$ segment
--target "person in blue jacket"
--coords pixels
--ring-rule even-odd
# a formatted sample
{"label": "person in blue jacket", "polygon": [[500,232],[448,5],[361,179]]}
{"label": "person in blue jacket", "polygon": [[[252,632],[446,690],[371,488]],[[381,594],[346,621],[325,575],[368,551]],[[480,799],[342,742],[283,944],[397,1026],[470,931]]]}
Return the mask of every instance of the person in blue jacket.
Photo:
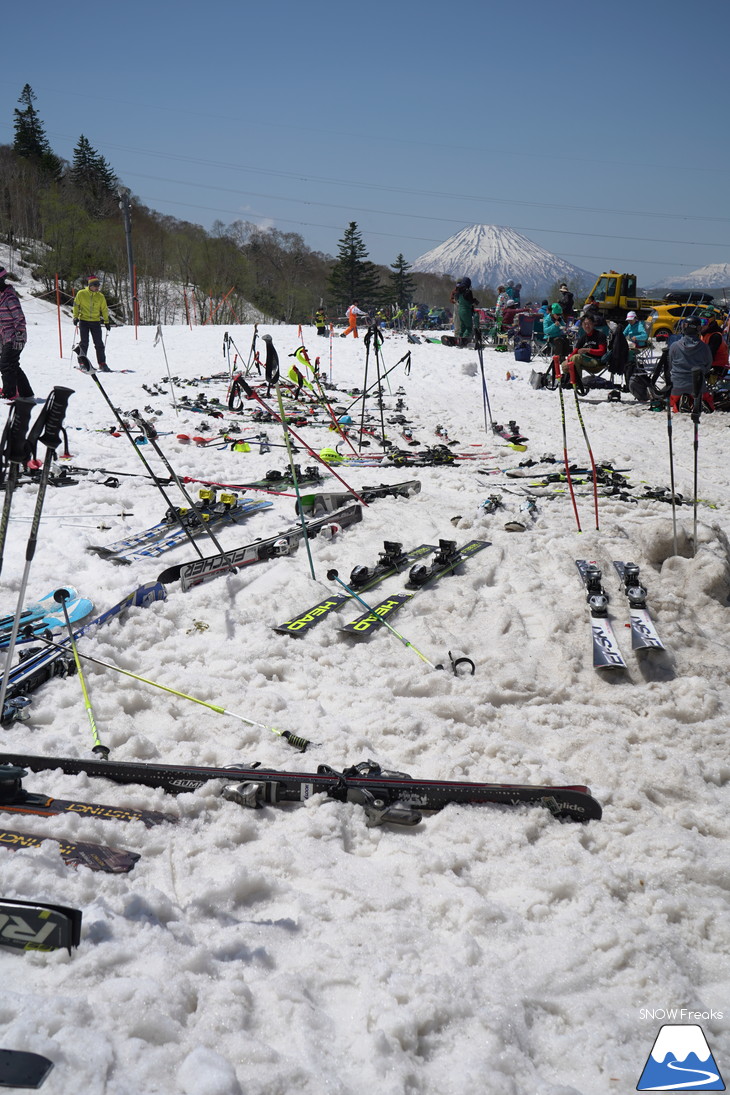
{"label": "person in blue jacket", "polygon": [[562,306],[558,303],[554,303],[543,319],[543,335],[549,340],[551,353],[559,355],[561,364],[570,351],[570,345],[563,316]]}
{"label": "person in blue jacket", "polygon": [[629,311],[627,314],[627,323],[623,331],[623,333],[628,343],[630,351],[630,361],[635,360],[637,350],[645,348],[648,342],[648,335],[643,322],[639,320],[635,311]]}

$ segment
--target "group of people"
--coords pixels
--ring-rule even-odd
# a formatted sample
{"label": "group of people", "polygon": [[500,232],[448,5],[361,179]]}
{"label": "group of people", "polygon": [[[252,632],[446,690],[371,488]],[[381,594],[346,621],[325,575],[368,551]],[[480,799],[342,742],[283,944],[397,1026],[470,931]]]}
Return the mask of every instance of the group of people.
{"label": "group of people", "polygon": [[[9,279],[10,275],[5,267],[0,266],[0,373],[1,395],[10,401],[20,398],[34,398],[34,391],[20,363],[20,359],[27,342],[27,323],[17,292]],[[73,326],[78,328],[79,342],[75,348],[81,355],[86,355],[90,337],[94,344],[98,368],[102,371],[109,371],[106,362],[105,346],[101,332],[102,322],[108,332],[111,327],[107,302],[101,290],[99,278],[93,275],[87,279],[87,286],[76,293],[73,308]]]}

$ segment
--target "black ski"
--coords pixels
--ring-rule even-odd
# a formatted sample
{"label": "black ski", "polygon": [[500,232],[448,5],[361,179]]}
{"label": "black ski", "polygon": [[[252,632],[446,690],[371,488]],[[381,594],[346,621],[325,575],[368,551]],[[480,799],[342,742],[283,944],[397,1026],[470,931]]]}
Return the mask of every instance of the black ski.
{"label": "black ski", "polygon": [[[324,513],[330,513],[353,500],[354,495],[350,492],[331,492],[327,493],[310,494],[301,496],[301,509],[306,516],[318,516]],[[358,496],[366,503],[387,497],[407,497],[420,491],[421,485],[419,480],[410,480],[402,483],[372,487],[364,487],[358,491]],[[301,512],[298,501],[295,507],[297,513]]]}
{"label": "black ski", "polygon": [[609,598],[602,584],[602,571],[595,563],[584,560],[576,560],[576,565],[586,590],[586,599],[590,609],[593,652],[593,666],[597,669],[616,669],[626,668],[626,664],[621,653],[608,613]]}
{"label": "black ski", "polygon": [[140,821],[148,828],[168,822],[175,822],[176,818],[158,811],[140,810],[88,802],[57,799],[26,791],[22,786],[22,777],[28,773],[25,769],[11,765],[0,765],[0,812],[30,815],[49,816],[70,813],[118,821]]}
{"label": "black ski", "polygon": [[[172,566],[158,575],[158,581],[166,585],[180,579],[182,589],[186,591],[202,583],[250,564],[291,554],[305,534],[300,524],[265,540],[260,540],[222,555],[217,554],[206,558]],[[343,528],[362,520],[362,508],[358,502],[306,523],[307,536],[311,539],[322,529],[335,523]]]}
{"label": "black ski", "polygon": [[39,1054],[11,1049],[0,1049],[0,1087],[16,1089],[20,1088],[39,1089],[53,1067],[53,1061]]}
{"label": "black ski", "polygon": [[[432,545],[424,544],[406,553],[402,552],[402,544],[385,541],[383,550],[375,567],[359,566],[353,569],[348,584],[358,593],[374,588],[391,576],[400,573],[437,549]],[[326,617],[354,598],[351,594],[334,594],[313,606],[300,615],[273,628],[273,630],[294,636],[301,636]]]}
{"label": "black ski", "polygon": [[91,842],[80,842],[12,830],[0,829],[0,848],[11,850],[19,850],[27,848],[35,848],[49,842],[57,845],[64,862],[71,867],[85,866],[94,871],[109,873],[129,873],[141,856],[137,853],[109,847]]}
{"label": "black ski", "polygon": [[340,771],[321,764],[316,773],[279,771],[252,766],[212,767],[189,765],[164,765],[147,763],[0,753],[0,762],[40,771],[59,768],[67,774],[83,773],[123,784],[136,783],[162,789],[171,794],[191,792],[211,780],[221,780],[228,784],[223,795],[246,806],[277,805],[289,802],[305,802],[319,792],[339,801],[349,801],[365,807],[372,823],[395,822],[414,825],[420,818],[420,812],[436,812],[449,805],[472,805],[499,804],[509,806],[528,804],[545,806],[557,817],[580,821],[599,820],[602,814],[600,805],[592,796],[588,787],[581,785],[553,786],[413,779],[409,774],[384,770],[371,760]]}
{"label": "black ski", "polygon": [[646,606],[647,590],[641,583],[639,566],[631,562],[614,561],[613,564],[623,584],[623,589],[629,603],[632,649],[666,649],[659,636]]}
{"label": "black ski", "polygon": [[61,948],[67,949],[70,955],[72,948],[79,946],[82,915],[80,910],[64,906],[34,901],[0,899],[0,945],[24,951],[49,951]]}
{"label": "black ski", "polygon": [[415,592],[396,593],[373,606],[372,612],[367,612],[346,624],[340,630],[345,633],[358,638],[366,637],[381,628],[380,619],[389,617],[412,599],[416,592],[453,573],[463,562],[490,545],[490,541],[472,540],[458,548],[455,542],[440,540],[438,553],[430,564],[418,563],[411,568],[406,588]]}

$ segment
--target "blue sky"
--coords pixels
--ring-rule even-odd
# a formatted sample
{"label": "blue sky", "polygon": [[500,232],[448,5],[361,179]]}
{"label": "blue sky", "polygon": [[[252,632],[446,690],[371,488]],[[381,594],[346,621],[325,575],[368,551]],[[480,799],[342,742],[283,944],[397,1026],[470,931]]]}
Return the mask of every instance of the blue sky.
{"label": "blue sky", "polygon": [[356,220],[374,262],[391,263],[400,251],[411,261],[467,224],[507,224],[580,267],[597,272],[611,267],[636,272],[644,286],[712,262],[730,262],[730,219],[727,200],[728,146],[724,87],[730,26],[730,4],[709,0],[695,10],[674,0],[577,8],[549,3],[443,5],[399,0],[358,5],[229,2],[144,4],[134,0],[123,5],[9,7],[3,14],[5,51],[0,76],[0,143],[11,143],[13,112],[24,83],[30,83],[54,151],[68,158],[82,132],[145,205],[207,227],[240,219],[300,233],[310,247],[333,254],[348,222]]}

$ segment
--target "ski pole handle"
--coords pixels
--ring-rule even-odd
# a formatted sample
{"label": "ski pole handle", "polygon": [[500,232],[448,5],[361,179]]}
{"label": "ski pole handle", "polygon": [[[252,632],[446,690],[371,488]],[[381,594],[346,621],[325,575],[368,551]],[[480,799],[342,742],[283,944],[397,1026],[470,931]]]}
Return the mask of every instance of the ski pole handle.
{"label": "ski pole handle", "polygon": [[19,399],[12,405],[7,425],[8,435],[7,442],[8,446],[7,457],[8,461],[19,464],[25,463],[28,456],[27,445],[27,434],[32,410],[35,405],[32,399]]}
{"label": "ski pole handle", "polygon": [[47,407],[43,433],[39,440],[50,450],[55,450],[60,442],[60,435],[69,399],[75,390],[64,387],[58,386],[53,388]]}

